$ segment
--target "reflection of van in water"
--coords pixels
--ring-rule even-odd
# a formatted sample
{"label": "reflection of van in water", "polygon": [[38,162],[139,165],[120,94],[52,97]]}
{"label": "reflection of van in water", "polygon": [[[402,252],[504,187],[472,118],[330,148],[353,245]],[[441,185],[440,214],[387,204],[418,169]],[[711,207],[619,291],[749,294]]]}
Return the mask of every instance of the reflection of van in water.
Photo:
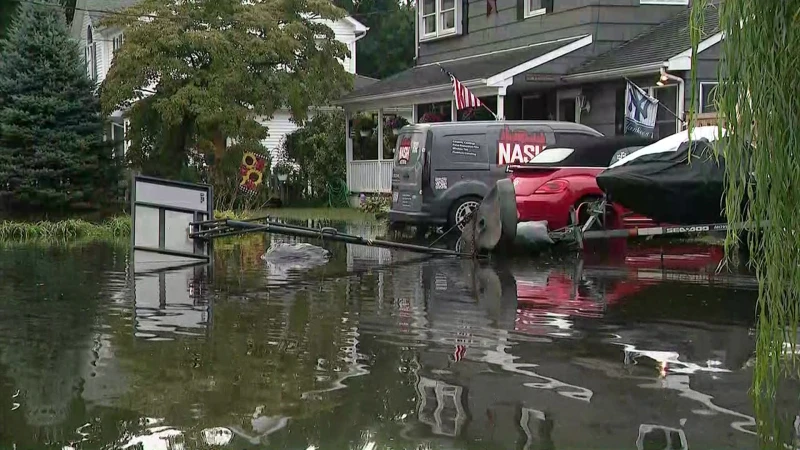
{"label": "reflection of van in water", "polygon": [[547,148],[569,142],[572,146],[581,140],[603,136],[599,132],[586,126],[569,122],[537,121],[477,121],[473,122],[448,122],[415,124],[404,127],[399,134],[395,150],[395,162],[392,177],[392,200],[389,221],[394,225],[412,224],[453,226],[469,214],[498,180],[506,177],[505,166],[512,164],[524,164]]}

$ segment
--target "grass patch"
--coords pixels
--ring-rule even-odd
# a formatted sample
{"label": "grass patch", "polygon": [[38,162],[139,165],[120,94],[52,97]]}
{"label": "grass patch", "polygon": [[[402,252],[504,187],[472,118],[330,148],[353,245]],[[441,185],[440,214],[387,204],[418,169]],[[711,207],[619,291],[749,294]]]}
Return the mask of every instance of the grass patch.
{"label": "grass patch", "polygon": [[118,216],[101,222],[91,222],[80,219],[72,219],[56,221],[22,222],[10,221],[0,222],[0,241],[10,242],[31,241],[68,241],[85,239],[116,238],[130,236],[131,222],[129,216]]}
{"label": "grass patch", "polygon": [[[58,221],[42,221],[36,222],[8,221],[0,222],[0,242],[26,242],[39,241],[52,242],[96,240],[129,237],[131,232],[131,221],[130,216],[122,215],[101,221],[93,222],[81,219],[70,219]],[[352,208],[278,208],[247,212],[225,211],[215,211],[215,219],[231,219],[238,220],[266,216],[289,220],[310,220],[337,221],[355,223],[377,223],[374,213]]]}

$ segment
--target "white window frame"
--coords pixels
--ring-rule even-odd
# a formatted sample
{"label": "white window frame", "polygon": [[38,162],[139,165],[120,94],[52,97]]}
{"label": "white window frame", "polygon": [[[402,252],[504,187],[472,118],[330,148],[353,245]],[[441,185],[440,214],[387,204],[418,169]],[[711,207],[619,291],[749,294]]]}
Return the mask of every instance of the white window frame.
{"label": "white window frame", "polygon": [[668,5],[689,6],[689,0],[640,0],[640,5]]}
{"label": "white window frame", "polygon": [[[528,18],[542,15],[546,14],[546,8],[542,7],[542,0],[524,0],[524,18]],[[539,7],[535,9],[532,8],[532,2],[538,2]]]}
{"label": "white window frame", "polygon": [[[442,7],[445,0],[434,0],[434,13],[424,15],[424,0],[418,1],[419,42],[423,42],[456,35],[460,35],[462,30],[462,0],[453,0],[454,4],[452,9],[444,10]],[[446,29],[442,26],[444,25],[443,15],[450,11],[454,11],[454,27]],[[432,16],[435,16],[436,29],[433,33],[425,33],[425,19]]]}
{"label": "white window frame", "polygon": [[712,86],[711,90],[712,89],[717,88],[719,83],[717,82],[700,82],[700,86],[699,112],[703,114],[706,106],[704,101],[706,97],[704,90],[704,86]]}

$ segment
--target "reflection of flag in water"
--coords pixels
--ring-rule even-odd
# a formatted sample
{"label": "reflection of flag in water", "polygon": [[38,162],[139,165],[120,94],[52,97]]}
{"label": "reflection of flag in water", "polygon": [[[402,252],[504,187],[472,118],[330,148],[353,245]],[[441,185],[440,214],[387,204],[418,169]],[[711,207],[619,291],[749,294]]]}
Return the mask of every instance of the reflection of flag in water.
{"label": "reflection of flag in water", "polygon": [[245,152],[243,156],[239,171],[241,179],[238,187],[245,192],[251,194],[255,194],[263,181],[263,171],[266,166],[267,158],[261,155],[250,152]]}
{"label": "reflection of flag in water", "polygon": [[462,345],[456,345],[456,347],[453,353],[450,357],[453,362],[457,362],[461,361],[464,357],[466,352],[466,347]]}
{"label": "reflection of flag in water", "polygon": [[625,134],[637,134],[645,137],[652,138],[654,133],[658,107],[658,100],[650,96],[642,89],[630,81],[627,81],[625,107]]}

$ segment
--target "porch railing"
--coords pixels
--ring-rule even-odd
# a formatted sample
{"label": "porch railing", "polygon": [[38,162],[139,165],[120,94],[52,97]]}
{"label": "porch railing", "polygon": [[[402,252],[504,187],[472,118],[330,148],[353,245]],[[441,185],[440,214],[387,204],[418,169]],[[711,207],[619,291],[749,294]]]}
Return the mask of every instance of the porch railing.
{"label": "porch railing", "polygon": [[348,173],[348,187],[351,193],[387,193],[391,192],[391,183],[393,164],[393,160],[360,160],[349,162]]}

